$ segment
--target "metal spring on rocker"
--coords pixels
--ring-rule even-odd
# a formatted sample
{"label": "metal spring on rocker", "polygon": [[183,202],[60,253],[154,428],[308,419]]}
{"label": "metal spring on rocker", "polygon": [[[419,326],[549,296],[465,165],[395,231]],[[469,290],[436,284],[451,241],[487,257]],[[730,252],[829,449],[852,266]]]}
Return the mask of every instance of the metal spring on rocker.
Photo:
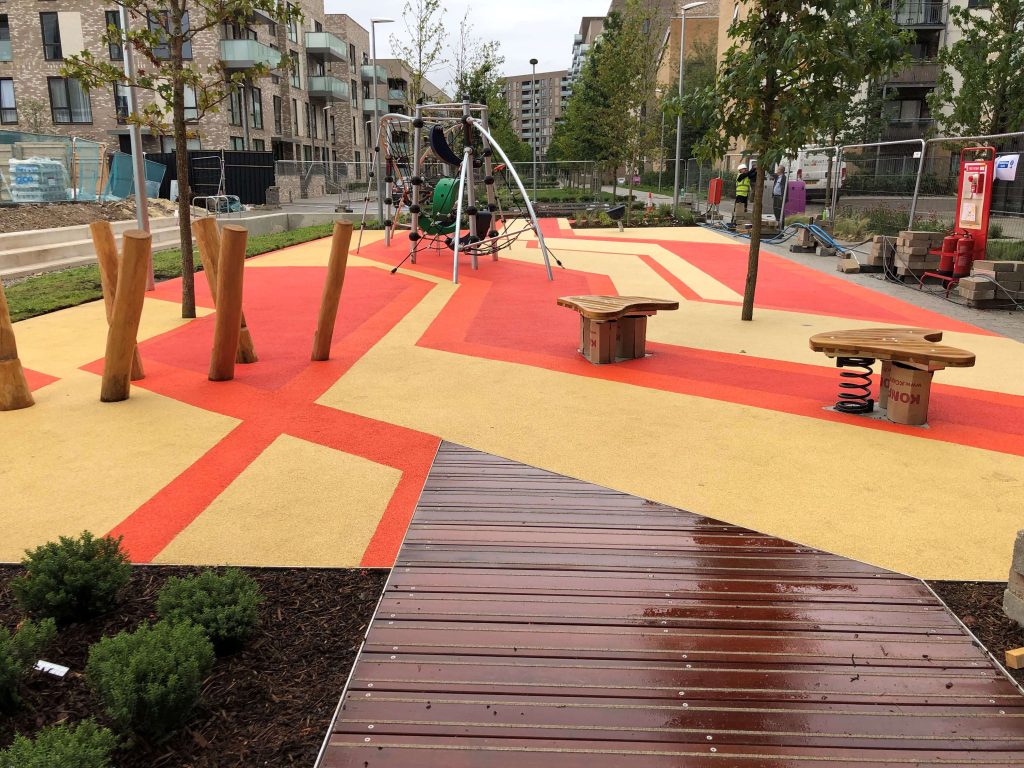
{"label": "metal spring on rocker", "polygon": [[838,357],[837,362],[837,368],[858,368],[862,370],[840,371],[839,398],[835,405],[835,410],[846,414],[859,414],[872,413],[874,406],[874,401],[871,396],[873,366],[876,360],[871,358],[857,357]]}

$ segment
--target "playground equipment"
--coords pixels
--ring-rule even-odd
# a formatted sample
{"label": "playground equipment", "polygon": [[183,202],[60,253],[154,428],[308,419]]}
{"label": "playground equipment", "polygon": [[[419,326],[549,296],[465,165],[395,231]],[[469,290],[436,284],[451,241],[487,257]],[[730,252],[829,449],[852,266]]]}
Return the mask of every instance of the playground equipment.
{"label": "playground equipment", "polygon": [[336,221],[333,230],[332,245],[315,335],[311,357],[312,361],[327,361],[330,356],[330,349],[345,276],[350,245],[354,227],[351,222]]}
{"label": "playground equipment", "polygon": [[[98,261],[103,296],[108,327],[112,323],[118,279],[120,259],[112,226],[108,221],[97,221],[90,224],[90,231]],[[138,381],[145,377],[143,364],[136,344],[132,357],[131,380]]]}
{"label": "playground equipment", "polygon": [[[497,261],[499,251],[512,245],[521,235],[532,231],[537,237],[549,280],[553,279],[549,252],[527,191],[508,157],[489,131],[487,106],[464,101],[460,104],[417,105],[414,116],[389,113],[380,119],[375,153],[383,151],[386,163],[385,242],[389,246],[404,213],[409,215],[409,252],[393,273],[407,260],[416,263],[417,254],[431,248],[440,251],[447,246],[453,253],[453,283],[458,283],[460,252],[470,254],[472,269],[477,269],[479,255],[489,255]],[[372,172],[367,187],[356,254],[359,250],[368,209]],[[504,178],[508,209],[496,189]],[[517,191],[523,207],[512,208]],[[494,165],[495,152],[503,164]],[[412,131],[412,147],[408,147],[410,127]],[[461,142],[461,153],[452,147]],[[482,188],[484,192],[482,200],[477,192]]]}
{"label": "playground equipment", "polygon": [[557,300],[557,305],[576,310],[580,316],[580,354],[591,363],[604,364],[645,357],[647,319],[661,310],[669,311],[679,309],[679,301],[632,296],[583,295],[562,297]]}
{"label": "playground equipment", "polygon": [[220,248],[216,266],[216,315],[213,345],[208,377],[210,381],[228,381],[234,378],[234,368],[241,336],[243,276],[247,234],[246,228],[235,225],[226,225],[221,234]]}
{"label": "playground equipment", "polygon": [[[215,307],[218,307],[218,298],[219,257],[222,245],[220,232],[213,217],[199,218],[193,222],[193,231],[199,248],[200,258],[207,277],[207,281]],[[240,364],[250,364],[258,361],[253,342],[243,311],[240,318],[240,329],[239,342],[235,361]]]}
{"label": "playground equipment", "polygon": [[100,398],[102,402],[119,402],[129,398],[133,364],[137,349],[137,336],[142,310],[151,254],[151,234],[141,231],[127,231],[123,237],[123,254],[118,270],[108,331]]}
{"label": "playground equipment", "polygon": [[15,410],[30,407],[35,403],[30,392],[18,354],[7,302],[2,283],[0,283],[0,411]]}

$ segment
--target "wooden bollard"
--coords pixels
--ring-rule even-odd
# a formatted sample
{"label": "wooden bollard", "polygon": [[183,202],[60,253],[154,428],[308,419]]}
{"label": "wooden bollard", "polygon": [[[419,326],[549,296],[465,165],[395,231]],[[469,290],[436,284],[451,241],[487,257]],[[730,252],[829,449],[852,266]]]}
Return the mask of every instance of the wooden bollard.
{"label": "wooden bollard", "polygon": [[315,334],[311,359],[315,361],[328,361],[344,281],[350,244],[353,232],[353,226],[351,222],[336,221],[334,225],[331,250],[327,274],[324,286],[317,327]]}
{"label": "wooden bollard", "polygon": [[104,402],[118,402],[129,398],[133,354],[137,346],[137,335],[142,312],[151,251],[151,234],[141,231],[129,231],[124,234],[124,250],[119,269],[113,310],[108,331],[100,400]]}
{"label": "wooden bollard", "polygon": [[0,411],[23,409],[33,405],[34,401],[27,384],[22,365],[18,356],[17,348],[8,306],[2,283],[0,283]]}
{"label": "wooden bollard", "polygon": [[[90,224],[90,230],[96,253],[100,272],[101,282],[108,327],[112,319],[115,300],[119,268],[119,257],[115,238],[111,224],[107,221],[97,221]],[[131,379],[135,381],[143,379],[145,375],[137,345],[133,353]]]}
{"label": "wooden bollard", "polygon": [[[217,289],[219,256],[221,247],[221,239],[220,232],[213,217],[204,217],[196,220],[193,224],[193,229],[199,249],[201,262],[206,273],[209,287],[215,306],[217,306]],[[241,326],[238,350],[236,356],[236,363],[249,364],[258,361],[243,310],[241,317]]]}
{"label": "wooden bollard", "polygon": [[237,225],[226,225],[223,230],[217,268],[217,308],[214,337],[209,373],[210,381],[228,381],[234,378],[234,368],[241,330],[241,322],[244,266],[247,230]]}

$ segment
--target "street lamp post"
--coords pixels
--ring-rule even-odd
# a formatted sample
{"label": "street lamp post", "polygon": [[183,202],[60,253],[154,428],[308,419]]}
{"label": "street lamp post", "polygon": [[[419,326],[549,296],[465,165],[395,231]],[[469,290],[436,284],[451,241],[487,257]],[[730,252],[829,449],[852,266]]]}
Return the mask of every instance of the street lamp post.
{"label": "street lamp post", "polygon": [[531,57],[530,62],[532,69],[531,91],[533,108],[531,112],[531,135],[533,170],[532,180],[533,182],[533,197],[535,201],[537,197],[537,118],[538,107],[536,73],[536,66],[539,60]]}
{"label": "street lamp post", "polygon": [[[662,114],[661,121],[661,135],[659,153],[659,160],[658,193],[660,194],[662,190],[662,180],[664,168],[665,156],[665,127],[666,123],[664,106],[661,102],[659,105]],[[655,92],[657,98],[661,101],[664,94],[662,89],[658,88]]]}
{"label": "street lamp post", "polygon": [[707,0],[700,0],[696,2],[691,2],[683,6],[680,10],[680,33],[678,82],[678,94],[680,105],[676,128],[675,167],[673,198],[673,217],[678,216],[678,207],[680,195],[680,160],[682,145],[682,116],[681,105],[683,97],[683,84],[685,53],[685,34],[686,12],[707,4]]}
{"label": "street lamp post", "polygon": [[372,95],[374,103],[374,127],[376,132],[374,146],[374,170],[376,181],[378,220],[378,225],[383,225],[384,217],[383,194],[381,166],[380,123],[375,35],[375,28],[377,24],[393,23],[394,19],[380,18],[371,18],[371,62],[373,70],[372,75]]}

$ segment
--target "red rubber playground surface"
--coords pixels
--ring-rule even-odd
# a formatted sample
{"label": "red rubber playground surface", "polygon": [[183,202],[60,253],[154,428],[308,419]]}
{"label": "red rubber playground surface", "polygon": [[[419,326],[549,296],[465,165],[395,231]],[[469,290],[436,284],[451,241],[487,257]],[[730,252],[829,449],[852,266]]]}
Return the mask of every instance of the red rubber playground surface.
{"label": "red rubber playground surface", "polygon": [[[545,220],[545,237],[565,266],[547,282],[536,241],[523,239],[497,261],[483,258],[476,272],[464,261],[458,287],[451,284],[451,254],[427,252],[392,276],[408,245],[402,236],[388,249],[375,235],[350,259],[330,362],[308,361],[330,241],[301,245],[247,261],[244,307],[260,361],[237,369],[234,382],[210,383],[206,377],[213,331],[212,304],[202,275],[196,278],[202,317],[186,322],[178,318],[179,281],[163,283],[147,298],[139,343],[147,374],[126,404],[98,403],[105,320],[97,303],[18,323],[14,328],[38,406],[3,415],[2,479],[8,499],[0,559],[18,559],[23,548],[84,529],[121,534],[135,561],[330,566],[391,566],[441,439],[926,578],[1005,578],[1024,488],[1024,345],[775,255],[763,253],[754,323],[741,323],[738,310],[746,266],[746,246],[702,229],[573,232],[561,221]],[[977,367],[936,373],[928,427],[914,428],[824,410],[836,397],[835,363],[808,350],[807,338],[822,331],[880,325],[921,326],[946,330],[946,342],[976,352]],[[680,311],[659,314],[649,322],[649,358],[594,367],[577,355],[578,317],[555,303],[557,296],[591,293],[645,295],[681,301]]]}

